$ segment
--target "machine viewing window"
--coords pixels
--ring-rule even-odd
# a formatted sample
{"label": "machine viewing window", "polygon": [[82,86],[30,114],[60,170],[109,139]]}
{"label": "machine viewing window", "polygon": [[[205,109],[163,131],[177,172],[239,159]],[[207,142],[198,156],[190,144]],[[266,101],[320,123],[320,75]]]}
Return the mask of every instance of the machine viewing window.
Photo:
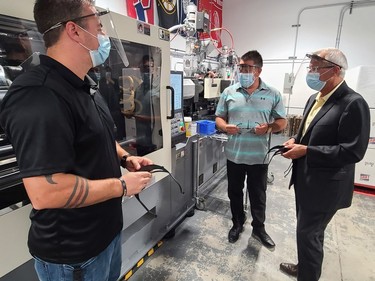
{"label": "machine viewing window", "polygon": [[160,113],[160,87],[161,65],[161,51],[159,48],[141,44],[125,41],[121,41],[129,61],[129,66],[125,67],[116,49],[112,48],[108,59],[103,66],[92,68],[88,74],[98,83],[100,92],[107,103],[116,126],[116,139],[123,147],[133,155],[143,156],[159,149],[163,147],[162,131]]}
{"label": "machine viewing window", "polygon": [[45,53],[44,43],[41,35],[38,31],[34,22],[3,15],[0,15],[0,99],[1,101],[9,87],[16,77],[27,70],[30,66],[39,64],[39,53]]}

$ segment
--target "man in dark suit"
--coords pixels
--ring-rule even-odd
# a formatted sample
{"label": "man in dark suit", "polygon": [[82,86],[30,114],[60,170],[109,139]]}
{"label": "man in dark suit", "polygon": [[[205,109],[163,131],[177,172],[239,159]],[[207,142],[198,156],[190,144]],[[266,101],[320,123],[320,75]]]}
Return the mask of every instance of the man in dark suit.
{"label": "man in dark suit", "polygon": [[290,185],[294,185],[296,201],[297,221],[297,239],[298,265],[287,263],[280,263],[280,270],[292,276],[296,276],[299,281],[315,281],[320,278],[323,258],[324,232],[328,224],[339,209],[349,207],[352,201],[354,184],[354,174],[355,164],[363,158],[368,145],[370,128],[370,117],[369,108],[362,96],[348,87],[344,79],[347,62],[345,55],[339,50],[334,48],[326,48],[309,55],[310,62],[306,79],[308,86],[318,92],[310,97],[306,105],[302,122],[297,135],[283,144],[290,149],[283,156],[293,160],[293,170]]}

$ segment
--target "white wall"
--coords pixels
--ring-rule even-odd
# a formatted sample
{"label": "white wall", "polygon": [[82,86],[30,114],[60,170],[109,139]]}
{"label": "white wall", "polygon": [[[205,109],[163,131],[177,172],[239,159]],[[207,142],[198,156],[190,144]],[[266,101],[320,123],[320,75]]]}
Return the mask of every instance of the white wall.
{"label": "white wall", "polygon": [[[292,66],[292,60],[287,59],[295,55],[298,59],[302,59],[306,53],[325,47],[335,47],[337,43],[339,48],[346,54],[350,68],[362,65],[375,65],[375,27],[374,23],[375,7],[375,1],[354,1],[358,2],[368,2],[372,6],[353,8],[351,15],[347,10],[343,15],[341,35],[338,36],[340,13],[343,7],[350,2],[331,0],[289,0],[285,1],[275,0],[224,0],[223,7],[223,26],[231,31],[234,38],[236,51],[240,55],[252,49],[257,49],[262,55],[265,62],[263,69],[262,76],[265,81],[282,91],[283,89],[285,73],[297,72],[300,62]],[[307,98],[312,92],[305,84],[304,80],[305,70],[297,76],[293,92],[288,103],[289,96],[286,95],[284,101],[292,107],[304,107]],[[298,23],[298,16],[301,11],[298,32],[298,37],[296,41],[296,28],[291,26]],[[335,6],[310,9],[303,9],[308,7],[339,4]],[[301,113],[301,110],[293,109],[288,113]]]}
{"label": "white wall", "polygon": [[99,7],[101,7],[107,9],[107,8],[114,12],[125,15],[127,15],[126,1],[129,1],[127,0],[95,0],[95,5]]}

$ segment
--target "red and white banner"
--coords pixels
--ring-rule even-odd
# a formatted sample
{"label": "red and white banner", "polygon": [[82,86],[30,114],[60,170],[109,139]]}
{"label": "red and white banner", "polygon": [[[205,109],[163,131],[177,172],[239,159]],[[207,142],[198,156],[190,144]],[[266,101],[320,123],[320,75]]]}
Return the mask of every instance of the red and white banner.
{"label": "red and white banner", "polygon": [[[199,0],[198,3],[198,11],[203,12],[205,12],[209,14],[210,24],[210,30],[214,29],[215,28],[221,28],[222,26],[222,13],[223,1],[225,0]],[[219,49],[222,45],[221,38],[221,30],[217,30],[219,31],[213,31],[210,33],[212,39],[217,41],[218,42],[217,46]],[[206,34],[202,34],[199,39],[205,39],[209,36]]]}
{"label": "red and white banner", "polygon": [[154,1],[152,0],[126,0],[126,1],[128,16],[139,20],[147,23],[154,24]]}

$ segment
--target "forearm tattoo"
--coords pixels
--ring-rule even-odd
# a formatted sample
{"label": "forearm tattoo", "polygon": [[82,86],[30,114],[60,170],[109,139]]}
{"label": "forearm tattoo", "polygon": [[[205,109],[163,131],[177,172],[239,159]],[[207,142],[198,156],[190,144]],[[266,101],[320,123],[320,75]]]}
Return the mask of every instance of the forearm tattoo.
{"label": "forearm tattoo", "polygon": [[49,175],[45,176],[45,177],[48,183],[53,184],[57,184],[57,183],[53,181],[52,176],[53,175]]}
{"label": "forearm tattoo", "polygon": [[[77,176],[75,176],[76,181],[74,185],[70,196],[67,201],[63,207],[64,208],[78,208],[84,205],[88,196],[89,191],[89,187],[88,180]],[[48,183],[53,184],[59,184],[52,179],[52,175],[45,176],[45,177]]]}

